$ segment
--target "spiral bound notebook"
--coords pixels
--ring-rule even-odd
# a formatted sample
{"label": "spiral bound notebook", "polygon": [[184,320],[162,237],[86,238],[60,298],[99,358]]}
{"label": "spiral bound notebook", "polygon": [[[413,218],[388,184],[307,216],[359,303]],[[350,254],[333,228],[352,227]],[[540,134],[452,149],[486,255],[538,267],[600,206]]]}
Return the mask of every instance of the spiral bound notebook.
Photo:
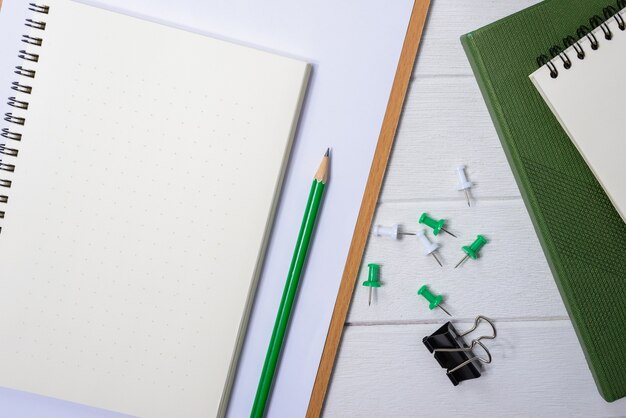
{"label": "spiral bound notebook", "polygon": [[623,75],[626,65],[626,9],[623,9],[542,67],[531,75],[530,78],[586,161],[621,216],[626,222],[626,126],[621,115],[626,95],[626,79]]}
{"label": "spiral bound notebook", "polygon": [[142,417],[207,417],[223,414],[274,209],[309,74],[309,65],[305,62],[110,12],[68,0],[50,0],[43,4],[24,4],[33,14],[25,23],[14,83],[8,87],[11,110],[3,119],[0,175],[0,385]]}
{"label": "spiral bound notebook", "polygon": [[[623,294],[626,277],[626,226],[586,163],[528,77],[552,58],[559,62],[559,53],[575,44],[584,45],[586,35],[626,5],[626,0],[547,0],[465,35],[461,39],[528,211],[600,393],[608,402],[626,396],[626,299]],[[604,35],[600,31],[598,51],[585,49],[586,57],[581,63],[569,52],[573,71],[581,70],[605,46]],[[575,104],[595,115],[597,107],[580,102]],[[595,82],[588,86],[579,88],[599,89]],[[624,71],[613,69],[617,75]]]}

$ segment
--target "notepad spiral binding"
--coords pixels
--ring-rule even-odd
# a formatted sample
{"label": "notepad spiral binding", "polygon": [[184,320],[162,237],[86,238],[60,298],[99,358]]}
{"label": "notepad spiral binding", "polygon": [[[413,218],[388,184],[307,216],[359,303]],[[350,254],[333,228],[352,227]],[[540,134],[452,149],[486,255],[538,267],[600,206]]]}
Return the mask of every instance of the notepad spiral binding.
{"label": "notepad spiral binding", "polygon": [[[0,144],[0,204],[6,205],[9,200],[7,189],[11,189],[12,181],[8,173],[13,173],[16,167],[14,163],[19,151],[15,144],[22,140],[22,134],[16,131],[26,123],[26,117],[22,114],[29,108],[29,103],[25,97],[19,96],[32,94],[32,87],[24,84],[20,80],[12,83],[11,89],[18,93],[8,98],[8,105],[17,110],[5,113],[4,120],[16,128],[2,128],[0,134],[4,139],[5,144]],[[43,39],[37,35],[39,31],[44,31],[46,27],[46,22],[28,18],[25,22],[25,26],[32,28],[34,33],[23,34],[21,41],[28,45],[28,49],[42,47]],[[39,54],[24,49],[19,51],[18,57],[29,63],[28,66],[16,65],[14,73],[27,78],[35,78],[36,70],[31,68],[32,64],[39,62]],[[49,6],[29,2],[28,8],[36,15],[47,15],[49,11]],[[0,219],[4,219],[6,212],[0,205]],[[0,225],[0,234],[2,227]]]}
{"label": "notepad spiral binding", "polygon": [[584,60],[586,56],[584,49],[578,42],[585,37],[589,40],[592,50],[597,50],[601,43],[593,32],[596,28],[600,27],[603,33],[605,40],[609,41],[613,39],[613,32],[607,23],[613,18],[617,22],[619,30],[626,31],[626,22],[622,14],[624,8],[626,8],[626,0],[617,0],[617,8],[611,5],[603,8],[604,19],[598,15],[592,16],[589,20],[589,26],[581,24],[576,33],[577,38],[570,35],[563,39],[564,48],[558,45],[552,46],[549,50],[550,56],[543,54],[537,57],[537,65],[540,67],[547,65],[550,71],[550,76],[556,79],[559,75],[559,70],[552,61],[557,57],[561,59],[564,70],[569,70],[572,66],[572,61],[566,52],[571,46],[575,50],[578,60]]}

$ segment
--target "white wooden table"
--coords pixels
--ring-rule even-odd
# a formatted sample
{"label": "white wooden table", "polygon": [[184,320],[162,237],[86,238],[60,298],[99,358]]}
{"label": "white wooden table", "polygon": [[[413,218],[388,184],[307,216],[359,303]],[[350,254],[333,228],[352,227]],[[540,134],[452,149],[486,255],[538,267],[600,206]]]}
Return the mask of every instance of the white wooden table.
{"label": "white wooden table", "polygon": [[[433,0],[427,25],[374,223],[386,224],[399,223],[412,232],[418,227],[417,219],[423,211],[449,220],[449,228],[460,233],[460,239],[440,235],[443,270],[432,257],[423,256],[418,242],[410,238],[398,242],[371,236],[362,264],[380,262],[382,285],[370,308],[367,304],[367,288],[360,286],[368,271],[362,267],[323,414],[329,417],[398,417],[467,415],[472,416],[626,416],[626,399],[606,404],[597,391],[495,131],[459,41],[461,35],[537,2],[533,0]],[[448,320],[441,310],[429,311],[426,302],[415,294],[418,288],[427,282],[435,293],[441,293],[460,330],[468,328],[479,313],[496,320],[498,339],[487,342],[493,356],[493,364],[485,366],[482,377],[454,387],[420,340]],[[454,271],[453,266],[461,257],[460,246],[472,241],[479,232],[490,238],[481,259]],[[469,177],[474,183],[472,208],[467,207],[462,192],[456,192],[456,165],[467,164]]]}

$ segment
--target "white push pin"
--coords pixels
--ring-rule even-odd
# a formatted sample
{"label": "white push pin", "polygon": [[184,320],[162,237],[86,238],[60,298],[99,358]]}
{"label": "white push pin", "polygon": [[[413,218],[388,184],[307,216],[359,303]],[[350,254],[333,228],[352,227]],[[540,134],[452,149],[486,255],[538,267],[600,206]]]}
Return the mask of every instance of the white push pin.
{"label": "white push pin", "polygon": [[416,233],[416,234],[422,245],[424,249],[424,255],[432,255],[440,266],[443,267],[436,254],[436,252],[440,246],[436,243],[432,243],[426,235],[423,229]]}
{"label": "white push pin", "polygon": [[461,165],[457,167],[457,171],[459,179],[459,183],[457,187],[458,191],[463,190],[465,194],[468,206],[471,206],[470,203],[469,189],[473,186],[472,182],[468,180],[465,171],[465,165]]}
{"label": "white push pin", "polygon": [[399,232],[399,224],[395,224],[391,226],[375,225],[372,231],[375,236],[382,236],[390,238],[395,240],[399,239],[399,235],[416,235],[413,233]]}

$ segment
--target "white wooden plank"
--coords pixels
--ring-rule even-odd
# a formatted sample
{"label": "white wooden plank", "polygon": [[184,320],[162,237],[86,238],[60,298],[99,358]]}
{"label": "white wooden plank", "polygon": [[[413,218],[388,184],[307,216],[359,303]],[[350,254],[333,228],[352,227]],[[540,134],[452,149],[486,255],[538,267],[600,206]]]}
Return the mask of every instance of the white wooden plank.
{"label": "white wooden plank", "polygon": [[[522,200],[478,202],[470,209],[463,202],[430,202],[381,204],[373,222],[385,225],[400,223],[408,233],[424,227],[417,222],[422,212],[427,212],[434,217],[447,219],[446,227],[458,236],[458,240],[443,233],[434,238],[431,230],[427,228],[429,238],[441,244],[439,255],[445,265],[442,269],[432,257],[423,255],[421,245],[414,236],[397,241],[382,237],[370,236],[348,318],[349,323],[369,323],[403,321],[419,321],[446,317],[442,310],[429,311],[426,300],[415,294],[422,284],[429,284],[432,290],[445,296],[445,305],[456,318],[471,318],[479,314],[502,318],[567,317],[566,312]],[[464,255],[460,247],[471,243],[479,232],[489,239],[478,260],[469,260],[457,270],[453,267]],[[382,287],[376,290],[372,306],[368,306],[368,288],[361,285],[368,275],[367,263],[380,263]]]}
{"label": "white wooden plank", "polygon": [[409,93],[388,169],[380,201],[426,199],[464,199],[462,192],[457,191],[456,166],[466,163],[468,178],[476,184],[471,193],[477,198],[486,198],[519,196],[519,192],[498,137],[474,78],[441,78],[416,79],[411,83]]}
{"label": "white wooden plank", "polygon": [[[493,356],[493,363],[485,366],[483,377],[453,386],[421,341],[423,337],[435,331],[441,324],[347,327],[324,411],[324,417],[440,417],[463,416],[502,417],[518,416],[549,417],[601,417],[626,415],[626,399],[607,404],[598,393],[570,322],[564,321],[519,322],[497,322],[498,339],[486,342]],[[469,329],[468,323],[458,325],[459,330]]]}
{"label": "white wooden plank", "polygon": [[538,0],[520,0],[512,1],[490,0],[432,0],[429,16],[420,47],[420,51],[414,73],[414,77],[438,75],[471,75],[471,70],[459,40],[460,36],[525,8],[540,1]]}

